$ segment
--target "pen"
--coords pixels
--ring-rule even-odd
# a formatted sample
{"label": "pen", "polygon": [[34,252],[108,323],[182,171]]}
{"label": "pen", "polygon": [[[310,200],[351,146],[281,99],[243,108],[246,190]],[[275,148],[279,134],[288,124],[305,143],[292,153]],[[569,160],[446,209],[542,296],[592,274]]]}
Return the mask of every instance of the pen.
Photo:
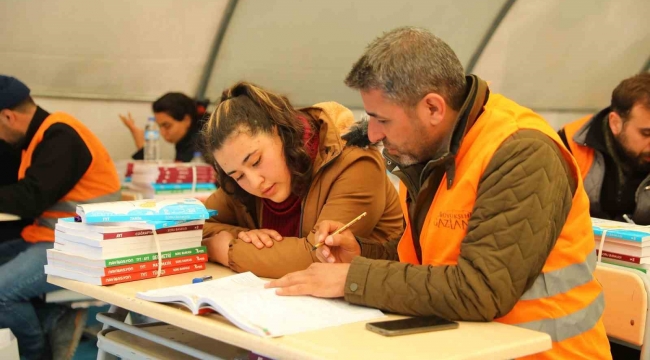
{"label": "pen", "polygon": [[[362,218],[368,214],[364,211],[363,213],[348,223],[341,227],[331,234],[330,233],[331,236],[336,235],[347,229]],[[312,247],[312,251],[324,244],[324,242],[319,242],[321,243],[318,243]]]}
{"label": "pen", "polygon": [[635,223],[627,214],[623,214],[622,216],[626,222],[627,222],[631,224],[635,224]]}
{"label": "pen", "polygon": [[194,278],[192,281],[192,283],[199,283],[213,279],[212,278],[212,276],[202,276],[204,277]]}

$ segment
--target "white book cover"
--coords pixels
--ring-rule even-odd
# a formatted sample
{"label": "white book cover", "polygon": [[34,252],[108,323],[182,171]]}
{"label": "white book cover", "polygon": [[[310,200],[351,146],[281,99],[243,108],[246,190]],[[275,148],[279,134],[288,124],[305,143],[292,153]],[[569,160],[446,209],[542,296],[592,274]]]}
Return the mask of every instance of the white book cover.
{"label": "white book cover", "polygon": [[[90,224],[74,221],[74,218],[60,218],[55,225],[55,229],[66,233],[81,232],[88,238],[99,239],[121,238],[133,236],[133,232],[149,231],[146,234],[153,234],[150,230],[152,224],[144,222],[128,222],[100,223]],[[158,235],[175,231],[168,228],[174,228],[198,226],[203,227],[205,219],[187,221],[183,220],[160,222],[156,225],[166,225],[164,226],[156,226]],[[142,237],[142,234],[137,235]]]}
{"label": "white book cover", "polygon": [[356,322],[380,318],[385,315],[379,310],[349,304],[341,299],[324,299],[307,296],[277,296],[274,289],[265,289],[263,285],[267,282],[248,272],[239,274],[206,282],[166,288],[137,293],[135,297],[149,301],[177,303],[184,304],[196,315],[201,308],[211,307],[241,329],[256,335],[266,337],[275,337],[309,331]]}
{"label": "white book cover", "polygon": [[173,232],[154,236],[153,235],[118,238],[107,240],[88,239],[83,233],[66,233],[56,230],[55,233],[55,241],[63,242],[68,241],[90,246],[95,247],[100,247],[106,249],[130,248],[150,246],[155,246],[156,238],[161,244],[174,242],[185,241],[201,240],[203,233],[201,229],[196,230]]}
{"label": "white book cover", "polygon": [[[625,242],[611,241],[606,240],[603,244],[603,251],[635,257],[641,258],[650,256],[650,247],[646,246],[642,247],[631,245]],[[596,243],[596,248],[598,249],[600,245],[598,240]]]}
{"label": "white book cover", "polygon": [[[54,249],[62,251],[72,255],[78,255],[90,258],[113,258],[130,256],[142,254],[154,253],[158,251],[155,243],[142,246],[115,249],[113,248],[107,249],[99,247],[95,247],[66,240],[55,240]],[[175,240],[163,243],[160,243],[160,252],[189,248],[201,247],[201,239]]]}

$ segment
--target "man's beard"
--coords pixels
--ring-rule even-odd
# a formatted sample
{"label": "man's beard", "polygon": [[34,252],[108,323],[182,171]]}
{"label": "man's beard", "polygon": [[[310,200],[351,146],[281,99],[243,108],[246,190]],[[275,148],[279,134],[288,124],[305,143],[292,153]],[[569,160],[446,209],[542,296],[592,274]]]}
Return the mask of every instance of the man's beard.
{"label": "man's beard", "polygon": [[415,155],[400,153],[399,150],[392,145],[386,140],[383,140],[382,143],[383,147],[391,149],[398,152],[396,154],[392,154],[388,152],[389,155],[395,158],[399,165],[403,167],[407,167],[415,164],[421,161],[414,156]]}
{"label": "man's beard", "polygon": [[616,140],[616,144],[620,154],[622,155],[622,159],[629,168],[634,171],[638,173],[650,173],[650,162],[645,159],[650,159],[650,152],[643,152],[636,154],[629,150],[627,146],[628,140],[622,131],[619,135],[615,136]]}

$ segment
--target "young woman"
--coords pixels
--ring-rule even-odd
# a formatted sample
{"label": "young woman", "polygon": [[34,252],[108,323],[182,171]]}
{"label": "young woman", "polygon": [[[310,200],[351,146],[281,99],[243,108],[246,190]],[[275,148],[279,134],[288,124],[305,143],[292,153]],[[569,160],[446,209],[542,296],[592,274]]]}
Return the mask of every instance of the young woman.
{"label": "young woman", "polygon": [[[200,132],[203,124],[202,119],[205,113],[205,104],[199,104],[189,97],[184,94],[171,92],[164,95],[153,103],[152,106],[155,119],[160,129],[160,134],[164,140],[175,145],[176,151],[175,160],[178,162],[190,162],[198,150],[202,152],[203,148],[199,141],[200,139]],[[129,112],[127,116],[119,115],[120,119],[131,132],[138,150],[132,157],[135,161],[144,159],[144,130],[136,125]]]}
{"label": "young woman", "polygon": [[251,271],[260,276],[276,278],[297,270],[304,269],[318,260],[312,246],[315,242],[313,229],[321,220],[334,220],[346,223],[367,211],[366,216],[352,226],[351,230],[362,241],[381,242],[401,236],[403,220],[396,191],[387,177],[382,155],[375,149],[347,146],[340,134],[355,121],[351,111],[337,103],[321,103],[305,109],[294,109],[286,98],[248,83],[239,83],[223,92],[220,103],[210,118],[204,133],[204,141],[213,157],[221,186],[206,202],[206,208],[218,210],[218,215],[206,222],[203,235],[210,259],[230,267],[237,272]]}

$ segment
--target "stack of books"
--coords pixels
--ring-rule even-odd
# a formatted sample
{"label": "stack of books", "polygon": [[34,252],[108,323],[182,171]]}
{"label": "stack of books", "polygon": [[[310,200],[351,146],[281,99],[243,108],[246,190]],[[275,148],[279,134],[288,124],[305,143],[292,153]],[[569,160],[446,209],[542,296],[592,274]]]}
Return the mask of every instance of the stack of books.
{"label": "stack of books", "polygon": [[178,198],[183,198],[189,196],[194,196],[200,198],[207,198],[210,194],[216,190],[216,173],[214,169],[211,165],[198,163],[154,163],[137,162],[127,165],[125,180],[128,180],[128,189],[142,193],[145,198],[167,199]]}
{"label": "stack of books", "polygon": [[619,222],[615,221],[592,218],[593,231],[597,249],[599,248],[602,235],[606,230],[602,251],[602,261],[605,262],[628,267],[635,268],[644,272],[650,271],[650,227]]}
{"label": "stack of books", "polygon": [[55,239],[54,248],[47,251],[47,263],[45,273],[97,285],[107,285],[161,276],[204,270],[207,260],[207,249],[201,245],[203,225],[206,219],[216,214],[216,211],[207,210],[199,200],[192,198],[177,200],[144,200],[78,205],[76,218],[60,218],[55,227]]}

